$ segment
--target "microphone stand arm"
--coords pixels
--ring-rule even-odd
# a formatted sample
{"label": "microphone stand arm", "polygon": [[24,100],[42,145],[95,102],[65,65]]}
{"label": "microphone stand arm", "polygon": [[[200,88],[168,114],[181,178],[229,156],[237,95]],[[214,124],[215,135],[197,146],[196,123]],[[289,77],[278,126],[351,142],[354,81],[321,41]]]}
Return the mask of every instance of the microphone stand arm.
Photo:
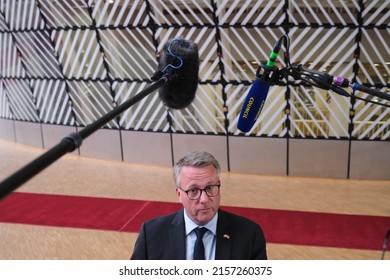
{"label": "microphone stand arm", "polygon": [[287,75],[292,76],[296,80],[301,80],[306,82],[312,85],[320,88],[326,90],[331,90],[336,93],[343,96],[348,97],[352,96],[346,91],[342,88],[350,87],[354,90],[361,91],[386,100],[390,101],[390,94],[383,92],[354,83],[352,84],[348,79],[338,76],[333,76],[326,73],[303,67],[300,63],[300,65],[296,66],[291,65],[287,67],[280,70]]}
{"label": "microphone stand arm", "polygon": [[77,148],[81,146],[83,140],[117,116],[145,97],[165,84],[169,80],[165,74],[163,77],[161,72],[159,73],[155,73],[151,80],[157,80],[157,81],[130,99],[126,101],[94,122],[90,124],[78,132],[72,133],[65,137],[55,146],[16,172],[4,180],[0,184],[0,200],[15,190],[24,183],[43,170],[62,156],[68,152],[72,152]]}
{"label": "microphone stand arm", "polygon": [[[326,90],[331,90],[345,97],[351,97],[351,95],[342,88],[350,87],[354,90],[365,92],[385,100],[390,101],[390,94],[383,92],[354,83],[350,83],[349,80],[339,76],[332,76],[326,73],[306,68],[301,64],[297,66],[293,66],[290,61],[290,55],[289,51],[290,45],[290,40],[287,34],[279,38],[273,50],[267,63],[261,62],[256,73],[256,77],[262,81],[262,82],[272,86],[273,85],[286,86],[289,81],[288,77],[290,76],[295,79],[295,81],[301,80],[313,86]],[[286,50],[284,61],[287,63],[287,67],[280,69],[274,65],[284,38]],[[357,98],[373,103],[388,106],[374,101],[368,100],[355,96]]]}
{"label": "microphone stand arm", "polygon": [[313,86],[326,90],[331,90],[341,95],[346,97],[350,97],[350,94],[340,87],[334,84],[333,85],[333,81],[334,77],[326,73],[306,68],[301,65],[295,66],[291,65],[289,69],[289,75],[293,77],[296,80],[301,80],[308,83]]}

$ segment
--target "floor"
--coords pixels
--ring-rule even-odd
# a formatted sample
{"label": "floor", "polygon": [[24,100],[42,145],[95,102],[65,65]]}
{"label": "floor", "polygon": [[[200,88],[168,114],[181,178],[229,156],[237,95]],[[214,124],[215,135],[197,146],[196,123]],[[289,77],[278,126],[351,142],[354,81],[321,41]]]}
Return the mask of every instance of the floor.
{"label": "floor", "polygon": [[[223,187],[221,205],[238,206],[261,208],[364,215],[390,216],[390,181],[345,180],[295,177],[264,176],[247,174],[223,173],[221,179]],[[138,165],[120,162],[80,157],[74,154],[67,154],[16,190],[18,192],[23,192],[101,197],[177,202],[177,198],[175,194],[171,168]],[[108,259],[126,259],[130,257],[137,233],[27,225],[6,223],[0,223],[0,259],[89,259],[93,260]],[[289,260],[315,259],[334,260],[380,260],[382,252],[378,251],[278,244],[268,243],[268,259]],[[0,181],[45,152],[41,149],[31,147],[0,139]],[[390,251],[383,257],[390,260]]]}

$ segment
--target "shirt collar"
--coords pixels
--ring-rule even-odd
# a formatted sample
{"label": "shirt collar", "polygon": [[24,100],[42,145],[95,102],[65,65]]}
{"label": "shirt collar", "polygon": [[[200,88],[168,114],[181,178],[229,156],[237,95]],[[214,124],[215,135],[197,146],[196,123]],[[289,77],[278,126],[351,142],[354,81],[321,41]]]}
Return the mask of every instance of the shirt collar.
{"label": "shirt collar", "polygon": [[[185,210],[184,211],[184,217],[186,233],[186,236],[192,232],[198,225],[192,221],[190,217],[187,214]],[[218,211],[213,218],[214,219],[210,220],[206,225],[202,226],[206,228],[210,231],[216,236],[216,232],[218,216]]]}

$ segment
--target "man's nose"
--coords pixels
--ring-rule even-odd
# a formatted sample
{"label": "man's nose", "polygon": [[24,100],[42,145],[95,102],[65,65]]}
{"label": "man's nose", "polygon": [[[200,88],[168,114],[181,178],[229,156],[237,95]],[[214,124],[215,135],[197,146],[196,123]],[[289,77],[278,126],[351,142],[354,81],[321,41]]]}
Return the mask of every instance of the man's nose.
{"label": "man's nose", "polygon": [[199,198],[200,201],[208,201],[209,199],[209,197],[204,189],[203,191],[202,189],[201,194]]}

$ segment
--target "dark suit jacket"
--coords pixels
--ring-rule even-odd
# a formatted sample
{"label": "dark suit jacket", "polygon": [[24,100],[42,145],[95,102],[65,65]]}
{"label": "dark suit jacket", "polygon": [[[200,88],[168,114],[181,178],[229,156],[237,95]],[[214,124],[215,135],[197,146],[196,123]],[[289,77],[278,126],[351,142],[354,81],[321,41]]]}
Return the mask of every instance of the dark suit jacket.
{"label": "dark suit jacket", "polygon": [[[182,260],[186,259],[186,251],[184,213],[184,208],[177,212],[145,222],[142,226],[131,257],[132,260]],[[265,238],[262,230],[259,225],[248,219],[220,210],[217,225],[216,248],[215,259],[219,260],[228,259],[242,260],[259,259],[267,259]]]}

